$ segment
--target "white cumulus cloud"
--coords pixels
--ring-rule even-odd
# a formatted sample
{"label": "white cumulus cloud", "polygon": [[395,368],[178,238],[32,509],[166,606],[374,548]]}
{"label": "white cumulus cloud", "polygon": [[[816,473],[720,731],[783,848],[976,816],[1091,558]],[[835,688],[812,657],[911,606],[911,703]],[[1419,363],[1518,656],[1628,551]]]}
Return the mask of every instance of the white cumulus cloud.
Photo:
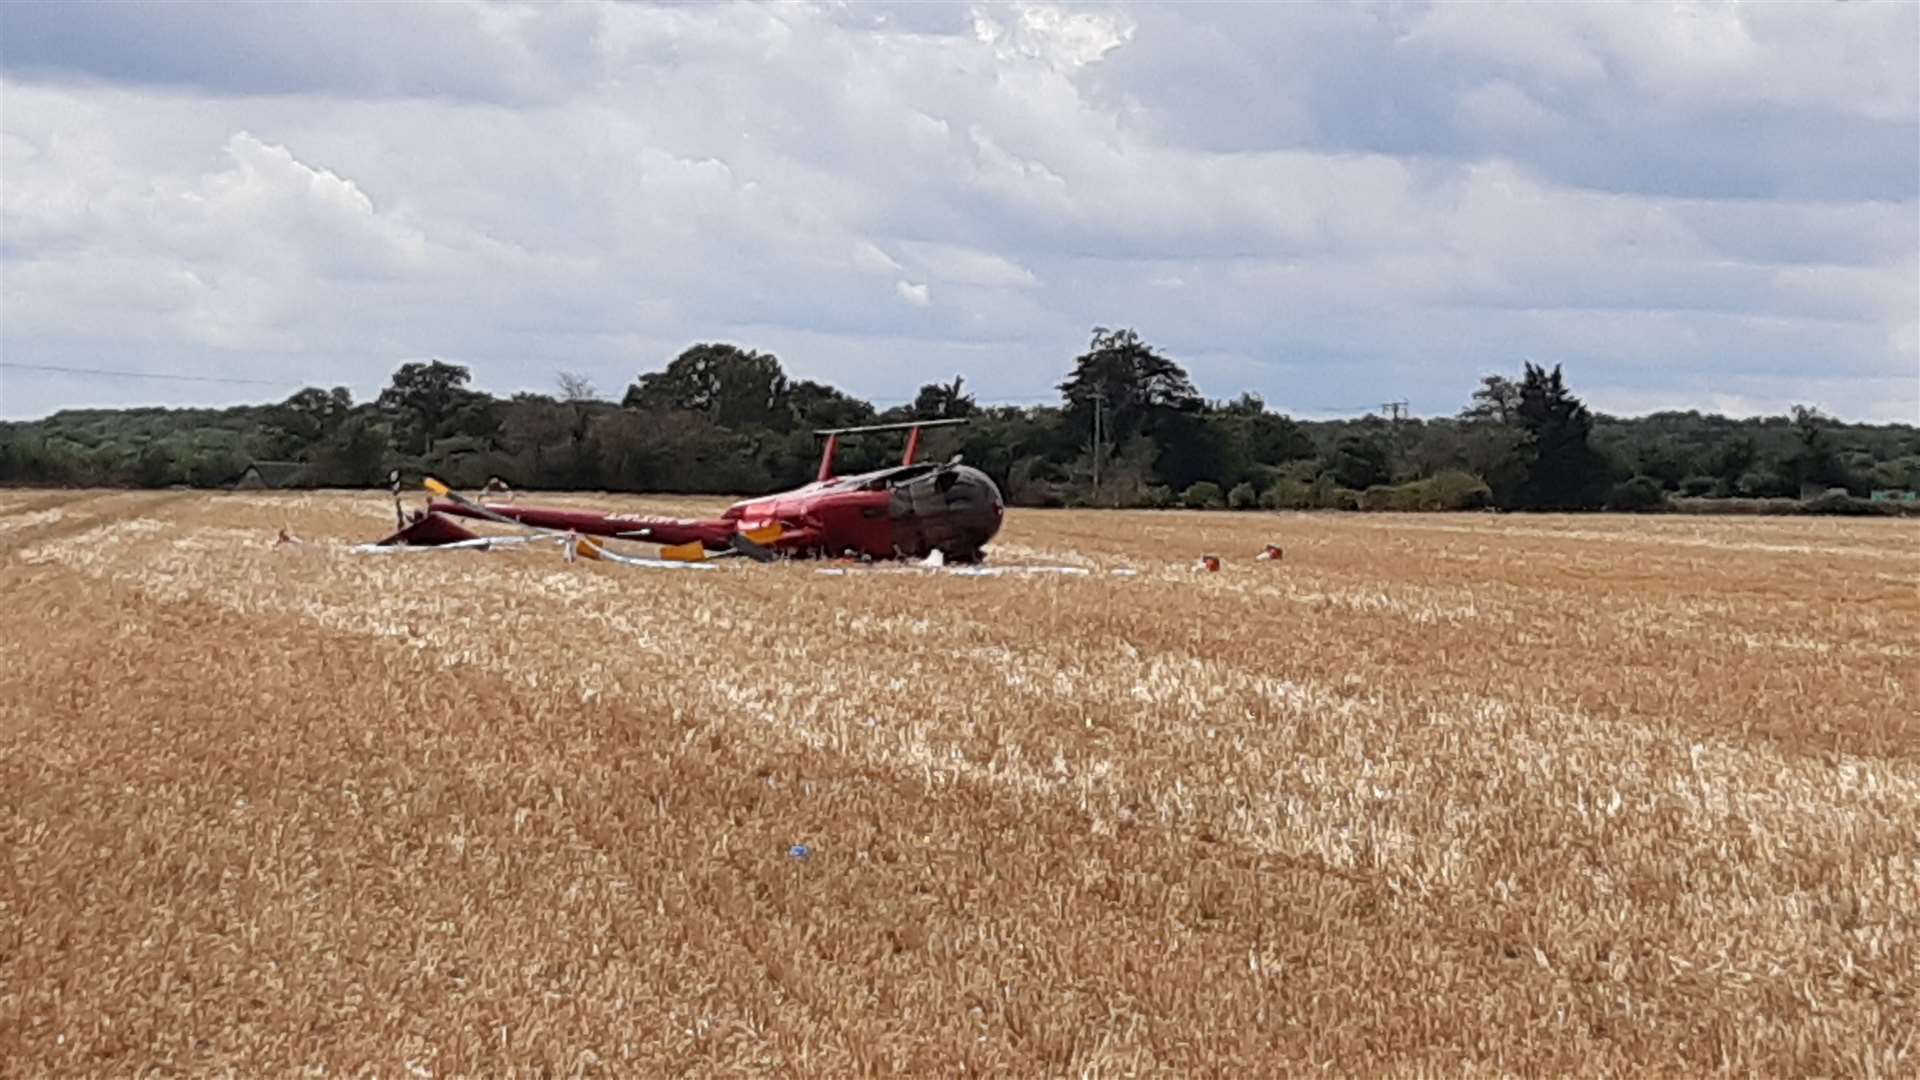
{"label": "white cumulus cloud", "polygon": [[[1920,70],[1920,9],[1912,5],[1398,5],[820,4],[66,5],[17,0],[0,35],[0,351],[21,363],[194,371],[269,381],[234,398],[342,382],[371,395],[403,358],[445,356],[495,390],[550,386],[560,368],[616,388],[695,341],[724,339],[776,350],[793,373],[892,401],[961,370],[986,400],[1047,394],[1094,325],[1131,326],[1187,364],[1203,392],[1222,398],[1252,389],[1279,407],[1407,397],[1421,413],[1457,410],[1481,373],[1555,359],[1598,401],[1686,406],[1807,400],[1850,416],[1920,418]],[[0,414],[30,416],[66,405],[210,398],[207,387],[31,378],[6,372]]]}

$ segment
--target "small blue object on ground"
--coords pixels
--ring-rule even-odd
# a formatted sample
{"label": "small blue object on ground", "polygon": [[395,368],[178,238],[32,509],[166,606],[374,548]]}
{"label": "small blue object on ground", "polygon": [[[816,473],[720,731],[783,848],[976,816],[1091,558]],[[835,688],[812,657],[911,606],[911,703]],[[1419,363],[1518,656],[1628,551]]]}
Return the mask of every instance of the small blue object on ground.
{"label": "small blue object on ground", "polygon": [[800,860],[806,860],[810,857],[811,851],[807,845],[803,844],[796,844],[790,848],[788,853],[790,857]]}

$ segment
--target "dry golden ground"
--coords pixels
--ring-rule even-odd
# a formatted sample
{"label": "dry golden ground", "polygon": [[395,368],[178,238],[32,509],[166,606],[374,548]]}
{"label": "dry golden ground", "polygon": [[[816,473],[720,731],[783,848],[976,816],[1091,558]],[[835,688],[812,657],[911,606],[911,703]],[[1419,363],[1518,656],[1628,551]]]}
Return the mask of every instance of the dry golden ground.
{"label": "dry golden ground", "polygon": [[[1014,511],[995,559],[1138,569],[1135,577],[825,576],[802,564],[675,573],[562,561],[554,550],[366,557],[340,550],[391,526],[379,495],[0,492],[0,1059],[9,1075],[707,1074],[1136,1075],[1685,1073],[1915,1075],[1920,1053],[1920,529],[1898,521],[1144,514]],[[1217,575],[1189,570],[1202,551],[1228,558]],[[1269,539],[1286,545],[1280,564],[1250,560]],[[310,544],[272,547],[283,524]]]}

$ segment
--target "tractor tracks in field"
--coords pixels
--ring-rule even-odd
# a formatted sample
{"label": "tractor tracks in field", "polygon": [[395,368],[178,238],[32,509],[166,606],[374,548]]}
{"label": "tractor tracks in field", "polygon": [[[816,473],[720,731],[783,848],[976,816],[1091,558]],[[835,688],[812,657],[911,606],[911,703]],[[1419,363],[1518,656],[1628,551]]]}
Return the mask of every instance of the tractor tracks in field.
{"label": "tractor tracks in field", "polygon": [[65,538],[122,518],[131,519],[192,498],[199,493],[187,491],[141,492],[91,490],[82,492],[47,494],[0,508],[0,571],[16,561],[9,557],[26,548]]}
{"label": "tractor tracks in field", "polygon": [[[1737,799],[1756,775],[1765,793],[1807,773],[1763,754],[1736,770],[1731,747],[1658,737],[1634,723],[1522,702],[1451,716],[1443,694],[1371,695],[1336,678],[1363,660],[1345,652],[1336,665],[1262,663],[1229,619],[1194,634],[1150,620],[1114,628],[1135,654],[1097,666],[1064,651],[1002,656],[1021,682],[979,692],[982,709],[1012,692],[1034,699],[973,737],[951,707],[905,723],[891,709],[911,688],[904,671],[938,674],[940,652],[910,645],[898,666],[836,663],[841,638],[785,640],[781,653],[741,665],[706,644],[737,631],[727,610],[704,612],[670,668],[636,658],[628,639],[568,635],[559,613],[598,591],[541,578],[542,590],[504,602],[458,580],[387,584],[394,609],[374,618],[364,589],[335,602],[283,563],[255,554],[212,569],[162,542],[66,567],[100,586],[71,594],[40,578],[67,627],[114,623],[187,671],[210,640],[256,642],[281,656],[351,655],[398,686],[452,670],[460,701],[487,725],[464,730],[442,716],[451,764],[466,763],[495,741],[541,740],[559,770],[609,739],[634,747],[677,735],[692,770],[654,762],[602,792],[690,789],[675,820],[758,850],[729,857],[678,848],[705,887],[686,909],[724,954],[760,970],[782,996],[738,999],[805,1016],[796,1029],[833,1032],[851,1021],[835,1008],[870,971],[861,949],[924,917],[962,940],[942,954],[916,944],[895,966],[944,964],[946,1004],[957,1004],[982,973],[1072,971],[1088,925],[1104,926],[1137,949],[1179,939],[1181,954],[1152,952],[1155,978],[1103,969],[1094,990],[1158,1018],[1157,987],[1180,985],[1221,1011],[1234,1005],[1211,990],[1231,965],[1250,1000],[1324,1020],[1285,986],[1299,981],[1337,1013],[1339,972],[1394,970],[1436,992],[1450,984],[1496,988],[1509,1012],[1552,1009],[1601,1028],[1635,1022],[1682,1046],[1687,1002],[1713,996],[1753,1003],[1801,980],[1859,1010],[1887,1010],[1826,971],[1835,933],[1809,930],[1774,972],[1728,968],[1704,931],[1725,924],[1762,941],[1783,906],[1745,888],[1765,875],[1673,894],[1610,833],[1665,814],[1681,839],[1713,837],[1717,820],[1777,821],[1767,806]],[[1569,834],[1535,856],[1467,841],[1521,832],[1503,825],[1551,806],[1512,798],[1530,792],[1577,791],[1598,805],[1615,779],[1634,801],[1614,824]],[[1610,901],[1640,916],[1614,927],[1604,903],[1554,907],[1561,895],[1527,892],[1557,862],[1582,860],[1644,894]],[[1281,770],[1217,765],[1242,758],[1230,740],[1281,733],[1274,762],[1312,765],[1298,811],[1272,798]],[[35,528],[37,543],[151,513],[163,496],[83,500],[83,520]],[[853,614],[837,632],[880,643],[938,641],[916,612]],[[806,937],[815,904],[849,912],[872,933],[818,952]],[[1659,790],[1603,767],[1613,746],[1630,762],[1694,759]],[[1366,839],[1347,865],[1273,825],[1325,817],[1305,834]],[[52,728],[91,703],[55,686],[19,719]],[[1363,1017],[1347,1018],[1395,1053],[1419,1052],[1422,1038]],[[1415,857],[1447,835],[1465,855],[1458,875],[1437,874]],[[1867,834],[1782,838],[1777,858],[1797,860]],[[1490,779],[1421,783],[1423,760],[1464,761]],[[72,632],[35,624],[33,594],[13,619],[23,644]],[[632,875],[651,863],[590,833],[585,840]],[[1708,918],[1683,905],[1688,894],[1747,904]],[[814,842],[815,858],[794,862],[767,839]],[[464,640],[459,630],[509,620],[516,632]],[[1092,772],[1108,756],[1169,766]],[[1073,711],[1105,686],[1112,710]],[[1445,818],[1410,816],[1409,801],[1446,809]],[[1031,714],[1077,722],[1060,726],[1008,720]],[[1390,994],[1407,1008],[1417,987],[1408,980]],[[151,682],[170,695],[179,678]],[[655,616],[677,610],[660,595]]]}

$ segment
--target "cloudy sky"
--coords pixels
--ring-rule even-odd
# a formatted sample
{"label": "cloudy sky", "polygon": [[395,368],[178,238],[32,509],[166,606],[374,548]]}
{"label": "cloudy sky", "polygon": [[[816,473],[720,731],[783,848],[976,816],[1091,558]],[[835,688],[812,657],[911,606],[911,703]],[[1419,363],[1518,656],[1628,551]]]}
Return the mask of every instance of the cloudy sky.
{"label": "cloudy sky", "polygon": [[[1420,415],[1457,411],[1482,373],[1562,361],[1576,391],[1609,412],[1693,407],[1745,414],[1813,402],[1847,417],[1920,421],[1920,5],[1904,2],[1033,5],[71,4],[9,2],[0,8],[0,359],[0,417],[37,416],[62,406],[275,400],[308,383],[373,394],[399,362],[435,356],[470,365],[483,388],[550,390],[557,370],[583,371],[610,395],[695,341],[725,340],[777,352],[789,370],[888,403],[961,372],[984,401],[1045,400],[1097,324],[1129,326],[1186,365],[1209,397],[1259,391],[1273,406],[1313,416],[1406,398]],[[33,371],[21,364],[251,381],[201,382]]]}

